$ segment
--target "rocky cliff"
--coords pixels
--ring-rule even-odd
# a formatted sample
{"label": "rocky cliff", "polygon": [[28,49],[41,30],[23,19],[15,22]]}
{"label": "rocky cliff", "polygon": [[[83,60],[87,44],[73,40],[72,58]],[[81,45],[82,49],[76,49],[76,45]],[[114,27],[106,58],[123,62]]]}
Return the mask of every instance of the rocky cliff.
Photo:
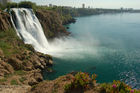
{"label": "rocky cliff", "polygon": [[70,33],[66,31],[66,29],[63,25],[61,18],[58,13],[54,12],[55,11],[41,10],[37,10],[36,12],[36,16],[37,16],[44,30],[44,32],[47,38],[50,39],[54,38],[55,37],[59,37],[65,35],[69,35]]}
{"label": "rocky cliff", "polygon": [[1,11],[0,12],[0,30],[7,30],[12,27],[12,24],[10,20],[10,15]]}
{"label": "rocky cliff", "polygon": [[46,70],[50,67],[51,67],[53,63],[52,58],[51,56],[36,52],[31,45],[24,44],[24,42],[17,36],[16,32],[13,28],[10,20],[10,16],[8,13],[0,12],[0,84],[3,85],[16,85],[20,84],[21,85],[23,84],[32,86],[33,85],[37,84],[42,81],[43,81],[42,70]]}
{"label": "rocky cliff", "polygon": [[[50,71],[50,67],[51,67],[53,63],[52,58],[51,56],[36,52],[32,47],[31,45],[25,45],[23,41],[19,39],[14,29],[13,28],[12,23],[10,19],[10,15],[7,13],[0,11],[0,84],[9,85],[13,84],[15,85],[20,84],[22,85],[23,84],[32,86],[39,83],[39,82],[43,81],[42,70],[49,70],[48,72]],[[53,37],[58,37],[62,35],[69,35],[69,32],[67,32],[65,26],[64,28],[63,23],[59,14],[53,11],[43,10],[36,10],[36,15],[38,18],[44,30],[44,32],[47,38],[50,39],[55,38]]]}

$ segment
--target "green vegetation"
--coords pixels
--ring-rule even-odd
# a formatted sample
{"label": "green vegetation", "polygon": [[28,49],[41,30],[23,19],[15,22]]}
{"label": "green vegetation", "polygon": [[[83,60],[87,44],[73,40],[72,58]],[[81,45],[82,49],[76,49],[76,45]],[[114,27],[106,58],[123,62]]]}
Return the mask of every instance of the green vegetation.
{"label": "green vegetation", "polygon": [[35,9],[36,8],[36,4],[32,2],[28,1],[23,1],[19,3],[18,6],[20,8],[30,8]]}
{"label": "green vegetation", "polygon": [[17,49],[15,48],[14,43],[18,40],[20,40],[16,34],[16,32],[12,29],[7,30],[9,31],[0,31],[0,47],[3,51],[5,56],[8,57],[12,55],[13,54],[18,53]]}
{"label": "green vegetation", "polygon": [[94,86],[94,85],[96,82],[95,78],[96,80],[96,76],[94,73],[91,78],[90,75],[88,73],[78,72],[74,77],[71,83],[70,84],[66,84],[65,86],[65,90],[66,92],[70,91],[74,89],[79,89],[84,90],[90,88],[90,86]]}
{"label": "green vegetation", "polygon": [[4,7],[0,2],[0,10],[4,10],[5,9],[5,5]]}
{"label": "green vegetation", "polygon": [[18,82],[15,80],[11,80],[10,84],[13,85],[18,85]]}
{"label": "green vegetation", "polygon": [[133,89],[129,86],[123,82],[117,81],[113,81],[113,83],[109,84],[103,83],[105,84],[101,84],[101,92],[106,93],[140,93],[140,91],[139,90]]}
{"label": "green vegetation", "polygon": [[36,9],[37,6],[35,5],[37,4],[29,1],[22,1],[18,3],[12,2],[8,3],[4,6],[0,4],[0,9],[3,10],[7,8],[9,10],[11,8],[29,8]]}
{"label": "green vegetation", "polygon": [[91,78],[90,75],[88,73],[78,72],[74,77],[71,83],[70,84],[66,84],[64,88],[66,93],[70,93],[74,90],[81,90],[83,91],[93,89],[95,88],[99,93],[140,93],[140,90],[133,89],[128,85],[123,82],[119,81],[113,81],[113,83],[106,83],[100,84],[96,84],[96,76],[94,73]]}
{"label": "green vegetation", "polygon": [[12,29],[10,29],[6,31],[0,31],[0,49],[2,49],[5,56],[8,57],[13,56],[11,55],[19,54],[23,52],[23,50],[26,51],[24,50],[29,50],[34,51],[34,49],[31,45],[25,44],[23,42],[17,35],[15,30],[11,28]]}
{"label": "green vegetation", "polygon": [[17,72],[16,70],[14,74],[16,75],[20,75],[21,76],[26,74],[26,72],[22,70],[18,70]]}
{"label": "green vegetation", "polygon": [[5,7],[6,8],[17,8],[18,7],[18,3],[10,2],[11,3],[7,3]]}
{"label": "green vegetation", "polygon": [[0,78],[0,83],[6,82],[8,80],[5,78],[1,79]]}
{"label": "green vegetation", "polygon": [[23,83],[26,79],[25,77],[22,77],[18,80]]}

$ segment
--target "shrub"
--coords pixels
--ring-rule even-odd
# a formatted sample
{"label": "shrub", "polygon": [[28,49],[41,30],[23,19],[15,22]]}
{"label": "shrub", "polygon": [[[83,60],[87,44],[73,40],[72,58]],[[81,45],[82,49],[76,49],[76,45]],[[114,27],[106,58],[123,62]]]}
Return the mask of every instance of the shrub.
{"label": "shrub", "polygon": [[17,8],[18,7],[18,3],[11,2],[6,4],[6,8]]}
{"label": "shrub", "polygon": [[17,75],[21,75],[21,76],[26,74],[26,72],[22,70],[18,70],[17,72],[16,70],[14,74]]}
{"label": "shrub", "polygon": [[5,8],[5,6],[0,3],[0,10],[4,10]]}
{"label": "shrub", "polygon": [[[32,2],[28,1],[24,1],[17,3],[11,2],[6,4],[6,7],[3,8],[7,8],[9,12],[10,8],[30,8],[35,9],[36,8],[36,4]],[[4,7],[0,5],[0,9],[2,7]]]}
{"label": "shrub", "polygon": [[95,86],[94,85],[96,82],[95,78],[96,80],[96,76],[94,73],[91,78],[90,75],[88,73],[78,72],[74,77],[71,83],[70,84],[66,84],[64,90],[65,88],[66,93],[67,92],[74,89],[79,89],[84,90],[82,89],[87,89],[91,86]]}
{"label": "shrub", "polygon": [[0,78],[0,82],[6,82],[8,80],[5,78],[1,79]]}
{"label": "shrub", "polygon": [[23,83],[26,79],[25,77],[22,77],[18,80]]}
{"label": "shrub", "polygon": [[105,84],[105,83],[101,85],[101,89],[102,87],[101,91],[104,91],[106,93],[140,93],[140,91],[138,90],[133,89],[129,86],[123,82],[117,81],[113,81],[113,83],[111,84]]}
{"label": "shrub", "polygon": [[11,85],[18,85],[17,81],[15,80],[11,80]]}
{"label": "shrub", "polygon": [[20,8],[30,8],[35,9],[36,8],[36,4],[32,2],[28,1],[23,1],[19,3],[18,6]]}

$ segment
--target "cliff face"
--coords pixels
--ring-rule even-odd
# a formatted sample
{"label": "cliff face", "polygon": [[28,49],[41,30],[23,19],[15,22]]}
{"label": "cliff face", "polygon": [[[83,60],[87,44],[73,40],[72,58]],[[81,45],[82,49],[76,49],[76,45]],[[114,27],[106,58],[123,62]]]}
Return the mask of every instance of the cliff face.
{"label": "cliff face", "polygon": [[36,16],[37,16],[43,28],[45,34],[48,39],[52,39],[52,38],[61,36],[62,35],[69,35],[70,33],[66,31],[66,29],[63,25],[62,21],[58,13],[54,12],[55,11],[41,10],[37,10],[36,12]]}
{"label": "cliff face", "polygon": [[6,13],[0,11],[0,30],[7,30],[12,27],[12,24],[10,20],[10,15]]}
{"label": "cliff face", "polygon": [[0,34],[0,84],[5,85],[11,85],[13,81],[15,82],[14,84],[24,84],[32,86],[33,85],[37,84],[42,81],[43,81],[42,70],[43,70],[47,69],[52,66],[53,62],[52,63],[52,58],[51,56],[36,52],[32,47],[31,45],[24,44],[24,42],[18,38],[15,31],[13,30],[8,30],[6,31],[1,31]]}
{"label": "cliff face", "polygon": [[[10,16],[8,13],[0,12],[0,84],[9,85],[13,84],[20,84],[20,85],[24,84],[32,86],[37,84],[42,81],[43,81],[43,77],[41,73],[43,69],[44,70],[48,70],[48,72],[51,71],[50,67],[51,67],[53,63],[52,58],[51,56],[36,52],[32,47],[31,45],[27,45],[21,40],[20,40],[12,26],[11,19],[10,21]],[[62,35],[69,35],[69,31],[68,33],[63,25],[62,26],[63,23],[60,16],[56,12],[44,10],[37,10],[36,12],[36,16],[37,16],[44,30],[44,32],[47,38],[51,39],[55,37],[58,37]]]}
{"label": "cliff face", "polygon": [[17,36],[16,32],[13,28],[10,19],[10,15],[7,13],[5,13],[1,12],[0,15],[0,84],[3,85],[15,85],[19,84],[21,85],[23,84],[32,86],[33,85],[37,84],[42,81],[43,81],[42,70],[46,70],[50,67],[51,67],[53,63],[52,58],[51,56],[36,52],[31,45],[24,44],[24,42]]}

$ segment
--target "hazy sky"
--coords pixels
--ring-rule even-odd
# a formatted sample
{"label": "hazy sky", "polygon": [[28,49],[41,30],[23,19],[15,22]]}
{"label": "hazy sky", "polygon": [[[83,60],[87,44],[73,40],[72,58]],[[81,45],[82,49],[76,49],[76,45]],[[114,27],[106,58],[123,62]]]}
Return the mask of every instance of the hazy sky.
{"label": "hazy sky", "polygon": [[52,4],[59,5],[72,6],[81,7],[84,2],[86,5],[87,6],[91,6],[97,8],[121,8],[119,7],[131,8],[140,9],[140,0],[12,0],[17,2],[22,1],[32,1],[37,3],[38,4],[46,5],[47,3],[47,5],[51,3]]}

